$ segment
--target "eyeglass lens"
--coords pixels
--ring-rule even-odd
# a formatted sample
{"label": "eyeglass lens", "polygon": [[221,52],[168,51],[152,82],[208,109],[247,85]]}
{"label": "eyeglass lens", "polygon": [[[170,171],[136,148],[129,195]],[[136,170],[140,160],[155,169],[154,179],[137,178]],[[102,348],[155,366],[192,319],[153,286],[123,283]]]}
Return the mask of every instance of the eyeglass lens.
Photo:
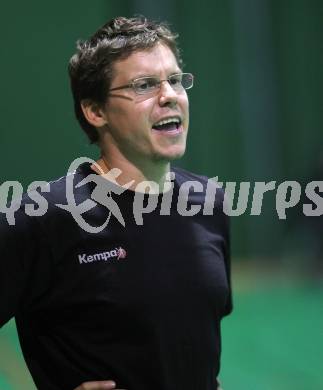
{"label": "eyeglass lens", "polygon": [[[151,92],[159,89],[161,81],[157,78],[151,77],[146,77],[135,80],[133,83],[134,90],[139,94],[143,94]],[[171,75],[168,79],[169,84],[171,85],[173,89],[178,90],[183,89],[181,88],[188,89],[193,86],[193,75],[189,73],[184,73],[182,74],[177,74]]]}

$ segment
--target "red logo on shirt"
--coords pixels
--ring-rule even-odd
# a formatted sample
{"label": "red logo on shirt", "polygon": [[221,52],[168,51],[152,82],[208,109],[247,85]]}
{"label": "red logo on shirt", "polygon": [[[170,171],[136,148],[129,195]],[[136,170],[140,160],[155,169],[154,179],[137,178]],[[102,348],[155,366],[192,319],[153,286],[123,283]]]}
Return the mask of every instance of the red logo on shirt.
{"label": "red logo on shirt", "polygon": [[120,259],[124,259],[126,256],[127,255],[126,250],[120,247],[118,250],[117,256],[118,255],[117,259],[119,260]]}

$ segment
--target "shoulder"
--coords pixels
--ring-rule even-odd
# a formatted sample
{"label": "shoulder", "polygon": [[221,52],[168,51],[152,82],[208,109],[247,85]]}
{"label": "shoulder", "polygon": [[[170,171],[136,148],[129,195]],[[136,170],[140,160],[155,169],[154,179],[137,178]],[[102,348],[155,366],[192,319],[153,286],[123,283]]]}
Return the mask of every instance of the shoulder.
{"label": "shoulder", "polygon": [[22,205],[31,204],[38,205],[41,197],[44,199],[49,207],[59,203],[65,203],[68,201],[68,197],[72,195],[77,203],[77,200],[82,198],[87,195],[87,186],[80,186],[79,188],[76,186],[92,172],[88,164],[83,164],[76,170],[61,177],[48,182],[35,182],[34,188],[29,190],[23,196],[22,201]]}
{"label": "shoulder", "polygon": [[197,174],[179,167],[172,166],[171,170],[175,175],[175,181],[179,188],[183,186],[187,187],[191,187],[190,194],[192,197],[194,193],[200,193],[199,200],[204,202],[206,209],[208,204],[212,203],[215,208],[223,208],[224,196],[224,191],[219,183],[218,184],[217,178],[210,178],[204,175]]}
{"label": "shoulder", "polygon": [[180,185],[185,182],[190,181],[196,181],[202,184],[207,185],[208,177],[206,176],[197,174],[179,167],[173,166],[171,166],[171,171],[175,173],[175,178],[176,182]]}

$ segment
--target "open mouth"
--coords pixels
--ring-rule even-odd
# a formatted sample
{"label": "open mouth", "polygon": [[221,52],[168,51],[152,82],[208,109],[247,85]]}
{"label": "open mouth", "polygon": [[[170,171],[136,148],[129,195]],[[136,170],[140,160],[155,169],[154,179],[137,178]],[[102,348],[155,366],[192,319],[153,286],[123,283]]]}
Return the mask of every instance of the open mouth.
{"label": "open mouth", "polygon": [[159,131],[172,132],[176,132],[181,126],[182,122],[180,118],[178,117],[169,117],[171,118],[164,119],[157,122],[152,126],[153,130]]}

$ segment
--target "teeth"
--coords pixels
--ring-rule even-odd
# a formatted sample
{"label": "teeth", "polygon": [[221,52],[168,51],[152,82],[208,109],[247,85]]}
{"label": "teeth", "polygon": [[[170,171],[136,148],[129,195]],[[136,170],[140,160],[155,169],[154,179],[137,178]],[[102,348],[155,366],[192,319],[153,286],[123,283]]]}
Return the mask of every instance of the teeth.
{"label": "teeth", "polygon": [[174,123],[172,122],[179,123],[180,123],[180,119],[177,117],[171,117],[166,119],[165,119],[158,122],[153,125],[155,126],[159,126],[169,123]]}

